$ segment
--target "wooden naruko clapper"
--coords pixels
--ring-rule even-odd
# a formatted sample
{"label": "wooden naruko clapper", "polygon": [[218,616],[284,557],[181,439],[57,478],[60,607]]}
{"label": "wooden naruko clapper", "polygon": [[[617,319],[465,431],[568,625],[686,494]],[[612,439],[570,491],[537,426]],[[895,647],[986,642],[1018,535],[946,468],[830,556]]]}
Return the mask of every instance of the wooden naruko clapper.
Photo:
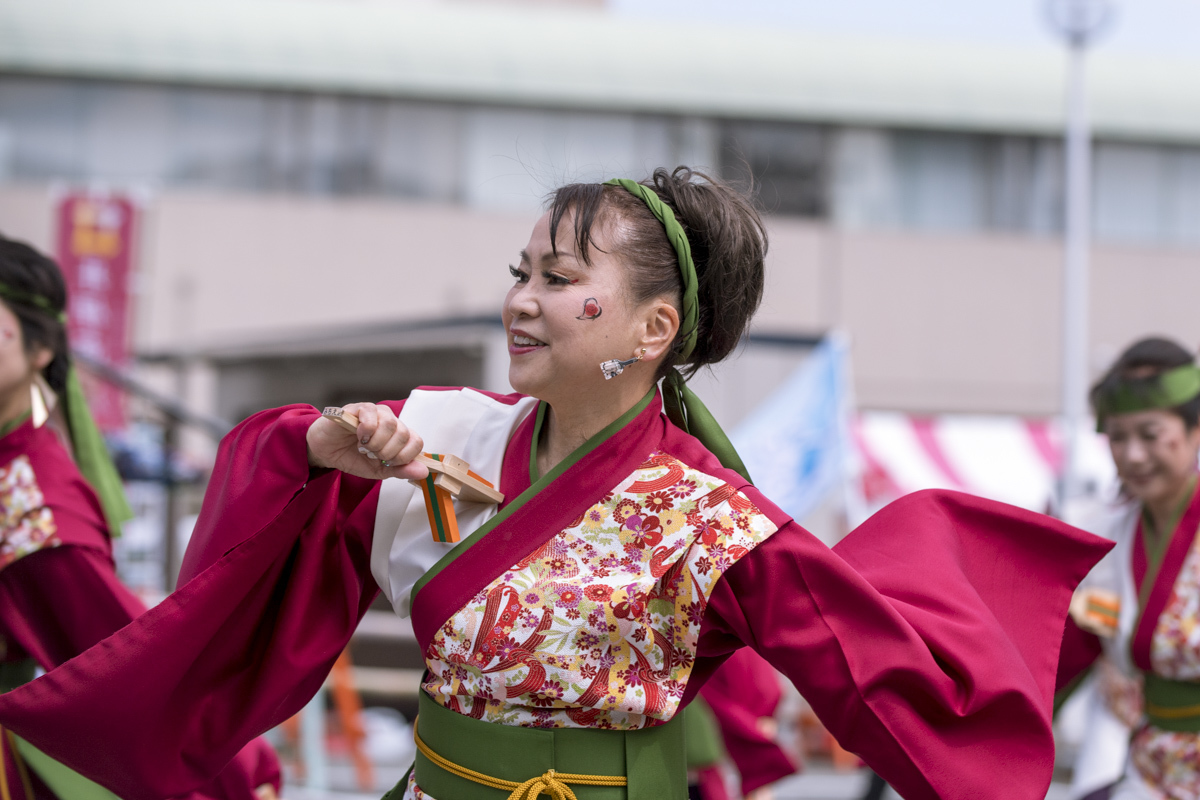
{"label": "wooden naruko clapper", "polygon": [[[422,453],[413,460],[428,467],[429,473],[427,479],[410,481],[422,491],[433,538],[437,542],[453,543],[461,540],[452,499],[458,499],[463,502],[487,503],[498,504],[503,502],[505,496],[488,481],[470,470],[468,463],[455,455]],[[357,434],[358,419],[354,414],[339,407],[326,407],[322,413],[324,417],[330,419],[349,431]]]}

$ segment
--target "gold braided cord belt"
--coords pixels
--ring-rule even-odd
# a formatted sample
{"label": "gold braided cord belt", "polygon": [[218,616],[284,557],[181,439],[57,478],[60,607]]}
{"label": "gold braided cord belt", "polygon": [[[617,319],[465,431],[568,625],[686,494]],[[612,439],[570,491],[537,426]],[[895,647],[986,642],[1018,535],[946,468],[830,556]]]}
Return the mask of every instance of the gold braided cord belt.
{"label": "gold braided cord belt", "polygon": [[1171,707],[1158,705],[1151,703],[1146,703],[1146,712],[1149,716],[1170,719],[1180,719],[1194,717],[1200,715],[1200,704],[1178,707]]}
{"label": "gold braided cord belt", "polygon": [[626,776],[604,776],[564,773],[550,770],[540,776],[519,782],[495,778],[452,762],[433,751],[420,737],[417,731],[418,720],[414,720],[414,740],[419,751],[435,765],[456,776],[490,788],[511,791],[508,800],[535,800],[539,795],[546,794],[556,800],[578,800],[568,784],[613,787],[624,787],[628,785]]}

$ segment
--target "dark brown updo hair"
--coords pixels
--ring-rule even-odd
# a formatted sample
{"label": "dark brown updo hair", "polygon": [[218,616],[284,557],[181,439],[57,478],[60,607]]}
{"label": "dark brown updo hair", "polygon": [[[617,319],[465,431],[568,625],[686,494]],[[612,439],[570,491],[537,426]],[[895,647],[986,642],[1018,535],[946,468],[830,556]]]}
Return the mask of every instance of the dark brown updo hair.
{"label": "dark brown updo hair", "polygon": [[[1194,363],[1194,357],[1188,350],[1175,341],[1160,337],[1148,337],[1135,342],[1124,351],[1104,375],[1092,388],[1089,395],[1093,410],[1097,412],[1104,399],[1116,393],[1124,387],[1130,387],[1136,392],[1142,391],[1149,395],[1153,390],[1160,375],[1167,371]],[[1200,425],[1200,395],[1178,406],[1167,409],[1181,418],[1188,431]]]}
{"label": "dark brown updo hair", "polygon": [[[698,279],[698,333],[694,350],[685,363],[679,363],[685,331],[681,329],[660,367],[658,378],[677,365],[688,378],[701,367],[721,361],[731,353],[745,333],[762,299],[767,238],[763,223],[749,199],[726,184],[682,165],[672,170],[657,168],[650,179],[644,181],[673,212],[687,235]],[[613,251],[628,267],[628,288],[634,305],[666,296],[682,316],[682,281],[677,254],[668,240],[664,228],[642,200],[620,186],[578,183],[566,185],[551,193],[549,200],[551,248],[557,256],[557,227],[569,211],[575,228],[575,245],[582,260],[590,265],[590,248],[597,247],[592,229],[599,224],[610,234]]]}
{"label": "dark brown updo hair", "polygon": [[[19,321],[26,352],[31,355],[38,346],[50,349],[54,357],[42,373],[48,384],[60,397],[64,396],[70,361],[66,328],[61,318],[66,306],[67,293],[63,275],[55,262],[24,242],[7,238],[0,233],[0,282],[17,297],[0,296],[0,300],[12,311]],[[25,301],[23,297],[41,297],[48,301],[50,308],[44,308],[34,302]]]}

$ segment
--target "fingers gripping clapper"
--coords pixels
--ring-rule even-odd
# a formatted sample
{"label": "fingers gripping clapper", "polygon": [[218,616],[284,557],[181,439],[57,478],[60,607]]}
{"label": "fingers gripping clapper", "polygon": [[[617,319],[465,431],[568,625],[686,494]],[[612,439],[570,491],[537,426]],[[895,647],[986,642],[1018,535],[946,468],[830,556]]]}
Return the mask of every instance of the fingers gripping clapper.
{"label": "fingers gripping clapper", "polygon": [[[453,499],[465,502],[490,503],[498,504],[503,502],[505,496],[494,488],[493,484],[470,470],[468,463],[454,455],[423,453],[412,459],[428,467],[429,475],[425,479],[411,481],[422,491],[434,541],[456,544],[460,539]],[[358,420],[354,414],[339,407],[326,407],[321,415],[335,422],[351,432],[357,434]]]}

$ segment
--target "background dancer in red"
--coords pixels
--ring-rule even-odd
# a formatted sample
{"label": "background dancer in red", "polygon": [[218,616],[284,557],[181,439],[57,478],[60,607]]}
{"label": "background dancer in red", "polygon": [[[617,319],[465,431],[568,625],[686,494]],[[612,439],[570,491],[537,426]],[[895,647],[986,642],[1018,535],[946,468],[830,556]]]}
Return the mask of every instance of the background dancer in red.
{"label": "background dancer in red", "polygon": [[[25,244],[0,236],[0,691],[8,691],[33,679],[36,668],[50,670],[96,644],[140,615],[146,608],[116,577],[110,536],[129,515],[117,476],[87,410],[71,366],[65,325],[66,287],[57,264]],[[0,785],[4,800],[111,800],[111,794],[37,752],[6,730],[0,734],[0,751],[3,755]],[[263,740],[254,740],[216,778],[187,796],[195,800],[243,800],[272,797],[280,786],[279,764],[272,749]],[[71,737],[70,726],[63,726],[58,736]],[[52,410],[48,418],[36,407],[43,404]]]}

